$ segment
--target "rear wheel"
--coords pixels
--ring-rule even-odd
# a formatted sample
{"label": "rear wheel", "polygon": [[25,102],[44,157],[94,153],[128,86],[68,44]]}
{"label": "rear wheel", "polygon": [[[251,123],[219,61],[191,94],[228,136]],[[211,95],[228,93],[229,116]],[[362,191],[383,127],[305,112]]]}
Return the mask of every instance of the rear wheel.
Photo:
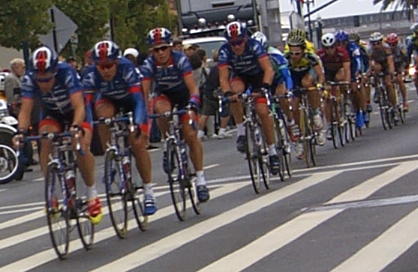
{"label": "rear wheel", "polygon": [[65,188],[61,187],[64,185],[63,175],[59,173],[56,163],[48,165],[45,186],[45,195],[46,205],[47,221],[52,244],[56,253],[60,259],[64,259],[67,254],[68,254],[70,234],[69,212],[65,199]]}
{"label": "rear wheel", "polygon": [[9,182],[13,180],[16,175],[21,171],[23,171],[23,166],[19,163],[20,161],[15,151],[10,147],[6,145],[0,144],[0,184],[4,184]]}
{"label": "rear wheel", "polygon": [[88,207],[87,199],[79,197],[76,202],[77,214],[76,221],[77,219],[77,227],[81,242],[82,242],[84,248],[87,250],[91,249],[92,245],[93,245],[94,239],[95,229],[94,224],[92,224],[89,218],[88,213],[87,207]]}
{"label": "rear wheel", "polygon": [[107,204],[108,204],[110,218],[115,231],[118,237],[122,239],[126,238],[127,232],[128,217],[127,198],[126,188],[121,188],[123,187],[121,158],[118,157],[113,150],[111,150],[106,152],[105,157],[105,184]]}

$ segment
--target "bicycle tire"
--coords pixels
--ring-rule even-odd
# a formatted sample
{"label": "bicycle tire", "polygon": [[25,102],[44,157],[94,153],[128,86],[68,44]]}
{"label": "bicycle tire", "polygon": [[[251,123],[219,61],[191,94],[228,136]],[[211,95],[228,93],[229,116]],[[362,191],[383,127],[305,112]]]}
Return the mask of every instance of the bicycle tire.
{"label": "bicycle tire", "polygon": [[[266,190],[270,190],[270,172],[269,159],[268,148],[267,143],[264,136],[262,136],[261,139],[262,141],[260,151],[258,158],[258,163],[259,163],[262,175],[263,183]],[[260,130],[261,132],[261,128],[259,125]]]}
{"label": "bicycle tire", "polygon": [[190,177],[190,183],[188,187],[188,192],[192,207],[194,212],[198,215],[201,213],[200,210],[200,203],[197,198],[197,193],[195,179]]}
{"label": "bicycle tire", "polygon": [[122,180],[122,170],[121,159],[117,160],[117,156],[114,150],[108,150],[105,154],[105,159],[104,180],[106,192],[106,196],[109,212],[110,217],[112,224],[117,236],[121,239],[125,239],[127,234],[128,218],[128,203],[126,190],[123,188],[121,188]]}
{"label": "bicycle tire", "polygon": [[77,214],[76,220],[77,222],[77,228],[79,235],[81,241],[85,250],[89,250],[91,249],[94,242],[95,228],[94,224],[90,221],[87,211],[87,200],[83,198],[79,197],[76,202]]}
{"label": "bicycle tire", "polygon": [[307,121],[307,112],[306,114],[305,110],[301,110],[300,113],[300,117],[299,121],[300,125],[300,132],[302,139],[301,139],[303,143],[303,159],[305,162],[307,168],[311,167],[310,166],[310,159],[309,161],[310,153],[309,155],[310,150],[308,142]]}
{"label": "bicycle tire", "polygon": [[337,102],[332,100],[331,123],[331,128],[330,126],[331,132],[332,142],[335,149],[338,149],[337,136],[337,128],[339,127],[337,119],[338,119],[338,113]]}
{"label": "bicycle tire", "polygon": [[398,107],[398,109],[401,123],[404,124],[406,123],[406,113],[402,104]]}
{"label": "bicycle tire", "polygon": [[262,178],[261,169],[258,156],[261,152],[257,146],[254,131],[250,122],[247,122],[245,126],[246,144],[246,158],[247,160],[253,188],[257,195],[260,191],[261,180]]}
{"label": "bicycle tire", "polygon": [[69,212],[66,201],[66,190],[64,187],[64,177],[59,172],[57,164],[53,163],[48,165],[45,186],[45,196],[46,204],[47,222],[50,236],[53,247],[59,259],[65,259],[66,255],[68,254],[70,237],[70,231]]}
{"label": "bicycle tire", "polygon": [[135,187],[135,194],[133,198],[132,199],[132,205],[135,219],[137,223],[139,229],[143,232],[147,230],[148,224],[148,216],[144,215],[144,209],[143,205],[144,199],[144,192],[142,187]]}
{"label": "bicycle tire", "polygon": [[286,136],[283,136],[280,128],[280,124],[278,120],[274,118],[274,123],[276,139],[276,147],[278,158],[279,156],[280,168],[278,173],[281,181],[284,181],[285,169],[285,157],[284,142],[283,138]]}
{"label": "bicycle tire", "polygon": [[167,150],[166,148],[167,156],[167,160],[169,168],[168,175],[168,179],[171,197],[173,206],[177,217],[180,221],[184,221],[186,217],[186,192],[184,184],[184,178],[183,167],[181,164],[180,155],[177,151],[177,147],[172,140],[167,143]]}
{"label": "bicycle tire", "polygon": [[4,144],[0,144],[0,184],[5,184],[14,180],[18,173],[23,172],[24,168],[16,153],[16,151],[9,146]]}

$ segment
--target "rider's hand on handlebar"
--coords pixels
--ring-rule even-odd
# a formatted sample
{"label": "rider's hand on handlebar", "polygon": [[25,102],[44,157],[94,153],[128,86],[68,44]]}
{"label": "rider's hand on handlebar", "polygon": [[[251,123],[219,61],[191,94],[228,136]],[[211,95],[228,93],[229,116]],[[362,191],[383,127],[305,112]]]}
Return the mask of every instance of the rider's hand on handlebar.
{"label": "rider's hand on handlebar", "polygon": [[188,105],[188,108],[194,111],[194,112],[198,112],[200,107],[200,97],[197,95],[192,95],[190,98]]}
{"label": "rider's hand on handlebar", "polygon": [[21,145],[22,146],[25,135],[27,135],[27,131],[19,129],[12,139],[12,141],[13,145],[16,150],[20,149]]}

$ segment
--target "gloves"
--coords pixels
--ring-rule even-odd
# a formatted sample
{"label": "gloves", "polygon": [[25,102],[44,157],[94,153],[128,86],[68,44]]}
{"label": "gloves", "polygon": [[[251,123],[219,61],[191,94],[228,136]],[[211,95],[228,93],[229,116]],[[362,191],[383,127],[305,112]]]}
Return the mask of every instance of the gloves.
{"label": "gloves", "polygon": [[200,97],[197,95],[192,95],[189,100],[188,107],[196,112],[198,112],[199,109],[201,104]]}
{"label": "gloves", "polygon": [[323,91],[324,90],[324,86],[320,83],[317,83],[316,88],[321,91]]}
{"label": "gloves", "polygon": [[269,85],[270,84],[264,83],[262,84],[260,89],[263,94],[270,94],[270,92],[271,86]]}

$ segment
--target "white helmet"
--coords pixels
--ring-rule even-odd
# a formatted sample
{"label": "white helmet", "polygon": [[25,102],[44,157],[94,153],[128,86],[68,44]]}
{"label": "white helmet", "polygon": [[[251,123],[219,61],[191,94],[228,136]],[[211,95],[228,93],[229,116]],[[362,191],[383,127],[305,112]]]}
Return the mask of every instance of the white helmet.
{"label": "white helmet", "polygon": [[325,47],[329,47],[333,46],[336,42],[336,38],[334,34],[332,33],[325,33],[321,38],[321,44]]}
{"label": "white helmet", "polygon": [[261,43],[263,47],[266,47],[267,43],[267,38],[264,33],[263,33],[259,31],[258,31],[253,34],[252,34],[251,38],[256,40]]}
{"label": "white helmet", "polygon": [[128,48],[124,50],[123,56],[126,57],[127,55],[131,55],[135,57],[136,58],[137,58],[139,54],[138,50],[137,50],[134,48]]}

